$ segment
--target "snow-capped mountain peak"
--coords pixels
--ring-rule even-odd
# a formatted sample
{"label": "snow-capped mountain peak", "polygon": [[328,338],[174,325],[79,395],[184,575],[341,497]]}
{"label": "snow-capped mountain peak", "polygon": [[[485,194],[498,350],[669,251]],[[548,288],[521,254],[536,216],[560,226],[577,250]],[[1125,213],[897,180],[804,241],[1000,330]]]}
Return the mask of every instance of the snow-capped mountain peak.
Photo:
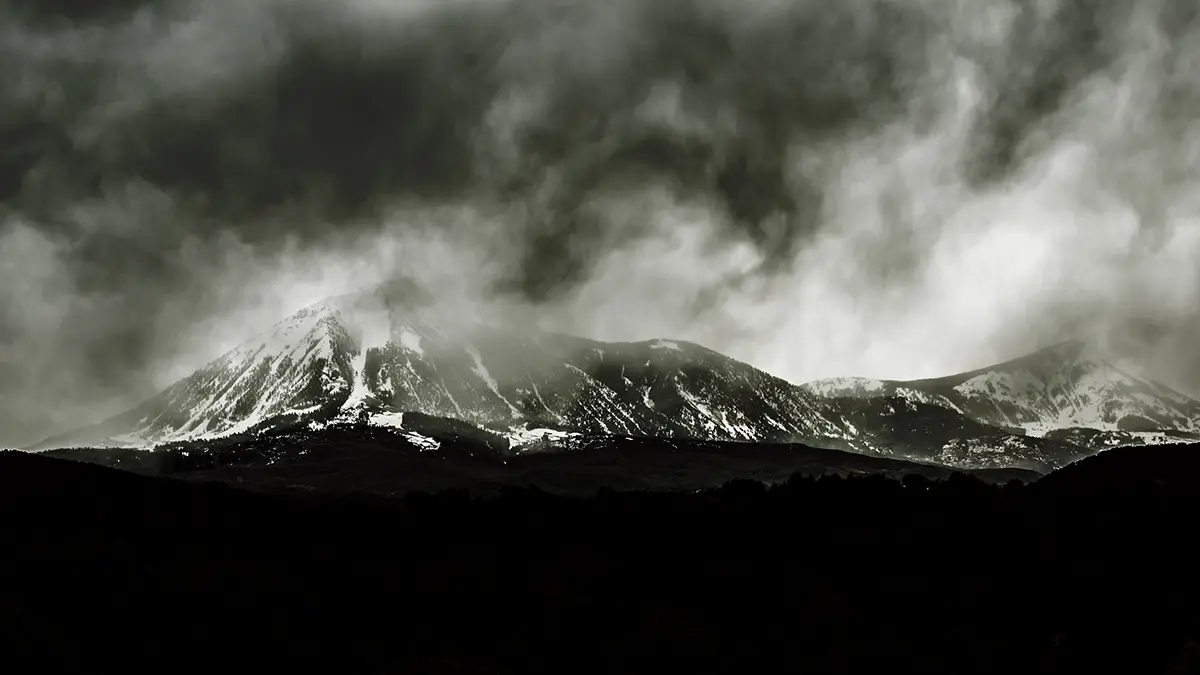
{"label": "snow-capped mountain peak", "polygon": [[685,341],[659,340],[637,343],[605,343],[529,329],[498,328],[433,311],[409,288],[393,285],[368,292],[337,297],[305,308],[175,384],[137,409],[101,424],[47,441],[42,448],[73,444],[124,444],[141,446],[260,432],[286,426],[390,420],[406,411],[457,419],[502,430],[520,444],[536,429],[622,435],[687,437],[750,441],[778,437],[812,437],[815,429],[834,433],[836,426],[820,419],[803,391],[749,366]]}
{"label": "snow-capped mountain peak", "polygon": [[127,435],[132,441],[184,440],[242,433],[315,413],[348,396],[354,385],[353,365],[349,357],[353,350],[354,341],[337,309],[319,302],[274,325],[264,334],[243,344],[174,385],[137,410],[144,413],[138,420],[138,426]]}
{"label": "snow-capped mountain peak", "polygon": [[955,410],[978,422],[1002,428],[1018,430],[1027,435],[1042,436],[1052,431],[1075,428],[1139,433],[1166,430],[1194,433],[1200,430],[1200,402],[1136,373],[1127,364],[1093,345],[1080,341],[1067,341],[1009,361],[947,377],[910,381],[879,381],[843,378],[816,381],[803,386],[808,390],[823,396],[899,396]]}

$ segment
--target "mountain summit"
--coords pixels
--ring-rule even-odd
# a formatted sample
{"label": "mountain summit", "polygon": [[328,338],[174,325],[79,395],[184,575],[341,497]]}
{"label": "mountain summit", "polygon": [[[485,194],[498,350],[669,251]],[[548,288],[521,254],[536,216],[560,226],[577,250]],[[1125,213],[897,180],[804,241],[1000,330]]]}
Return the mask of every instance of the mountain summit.
{"label": "mountain summit", "polygon": [[1012,360],[952,376],[912,381],[875,380],[864,378],[837,378],[815,381],[802,386],[816,395],[867,398],[893,396],[949,409],[977,422],[1031,436],[1109,438],[1114,443],[1176,439],[1200,433],[1200,402],[1144,377],[1122,361],[1083,341],[1067,341]]}

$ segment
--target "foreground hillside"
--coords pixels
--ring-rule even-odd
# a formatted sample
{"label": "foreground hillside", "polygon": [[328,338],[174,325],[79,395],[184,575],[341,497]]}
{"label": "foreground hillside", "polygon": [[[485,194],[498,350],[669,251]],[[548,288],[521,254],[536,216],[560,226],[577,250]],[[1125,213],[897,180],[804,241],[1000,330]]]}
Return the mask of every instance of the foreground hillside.
{"label": "foreground hillside", "polygon": [[[592,495],[599,488],[685,492],[716,487],[736,478],[778,483],[797,473],[808,476],[875,474],[899,478],[910,474],[931,478],[948,478],[955,470],[937,465],[794,444],[763,444],[575,434],[561,439],[564,443],[516,454],[508,453],[504,437],[452,419],[408,415],[406,429],[380,428],[364,424],[294,431],[235,439],[173,445],[152,451],[112,448],[61,449],[46,452],[49,456],[80,460],[149,475],[172,476],[189,480],[223,481],[267,491],[359,492],[380,495],[402,495],[412,490],[468,489],[476,494],[493,494],[499,485],[532,485],[560,494]],[[1018,469],[988,469],[971,472],[988,483],[1039,479],[1040,473]]]}
{"label": "foreground hillside", "polygon": [[[1198,495],[1196,475],[1171,464],[1191,457],[1152,448],[1117,450],[1062,470],[1058,481],[994,487],[958,474],[949,480],[862,478],[793,479],[772,488],[746,481],[691,495],[605,492],[591,499],[552,496],[542,491],[506,489],[496,498],[473,501],[464,491],[391,500],[268,496],[216,484],[168,480],[25,453],[0,453],[0,523],[6,534],[9,589],[0,610],[0,633],[8,638],[9,658],[33,658],[45,670],[239,667],[272,671],[471,673],[520,672],[660,673],[664,672],[1195,673],[1197,578],[1191,556]],[[1092,495],[1072,488],[1098,474],[1118,477],[1133,465],[1156,467]]]}

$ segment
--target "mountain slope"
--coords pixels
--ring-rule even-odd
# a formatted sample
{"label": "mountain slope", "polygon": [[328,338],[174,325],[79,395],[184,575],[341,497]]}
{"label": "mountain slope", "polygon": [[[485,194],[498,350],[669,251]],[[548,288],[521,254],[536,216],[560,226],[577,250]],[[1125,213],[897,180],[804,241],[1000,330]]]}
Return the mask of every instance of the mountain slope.
{"label": "mountain slope", "polygon": [[1079,341],[1070,341],[993,366],[946,377],[912,381],[893,381],[862,378],[836,378],[806,383],[803,388],[816,395],[835,398],[847,397],[862,400],[893,398],[937,406],[958,413],[975,422],[1035,437],[1043,437],[1095,447],[1144,442],[1163,442],[1200,433],[1200,402],[1141,376],[1109,356]]}
{"label": "mountain slope", "polygon": [[143,445],[257,431],[323,414],[340,405],[350,394],[353,372],[350,360],[355,342],[333,307],[318,305],[305,309],[212,362],[136,408],[101,424],[47,439],[37,447],[61,447],[65,445]]}
{"label": "mountain slope", "polygon": [[528,435],[537,429],[634,436],[686,437],[749,441],[805,438],[841,433],[836,421],[824,419],[815,398],[782,380],[694,344],[659,340],[637,343],[605,343],[543,332],[479,325],[432,314],[415,301],[378,291],[333,299],[308,307],[172,386],[136,409],[100,424],[44,441],[39,448],[73,445],[150,445],[259,432],[290,426],[366,421],[386,426],[398,423],[404,411],[451,417]]}

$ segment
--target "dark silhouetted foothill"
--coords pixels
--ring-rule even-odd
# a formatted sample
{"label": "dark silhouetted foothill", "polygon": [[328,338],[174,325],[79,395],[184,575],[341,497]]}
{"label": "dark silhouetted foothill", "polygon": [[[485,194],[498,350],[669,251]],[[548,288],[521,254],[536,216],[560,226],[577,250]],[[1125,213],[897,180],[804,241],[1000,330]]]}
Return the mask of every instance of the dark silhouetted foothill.
{"label": "dark silhouetted foothill", "polygon": [[[346,672],[518,672],[569,669],[617,674],[683,668],[715,672],[790,670],[834,673],[904,671],[938,673],[1195,672],[1193,610],[1200,596],[1186,536],[1197,514],[1193,446],[1140,450],[1180,485],[1121,483],[1121,463],[1134,475],[1134,452],[1112,451],[1027,486],[993,485],[959,473],[944,479],[796,475],[771,487],[745,478],[699,492],[646,492],[605,488],[572,497],[541,489],[536,476],[488,490],[424,490],[390,498],[349,490],[333,493],[294,486],[265,494],[215,482],[146,476],[74,461],[14,452],[0,453],[0,521],[9,550],[4,567],[11,583],[0,616],[13,655],[36,656],[47,669],[150,664],[183,657],[194,667],[234,662],[281,668],[336,666]],[[344,442],[314,458],[313,471],[345,471],[336,451],[353,449]],[[1107,476],[1086,493],[1075,489],[1083,474]],[[154,617],[137,623],[119,617]]]}
{"label": "dark silhouetted foothill", "polygon": [[1112,494],[1118,491],[1140,491],[1150,494],[1160,493],[1185,494],[1199,497],[1200,471],[1200,444],[1175,444],[1159,446],[1115,448],[1078,461],[1051,474],[1039,482],[1039,488],[1054,494]]}

